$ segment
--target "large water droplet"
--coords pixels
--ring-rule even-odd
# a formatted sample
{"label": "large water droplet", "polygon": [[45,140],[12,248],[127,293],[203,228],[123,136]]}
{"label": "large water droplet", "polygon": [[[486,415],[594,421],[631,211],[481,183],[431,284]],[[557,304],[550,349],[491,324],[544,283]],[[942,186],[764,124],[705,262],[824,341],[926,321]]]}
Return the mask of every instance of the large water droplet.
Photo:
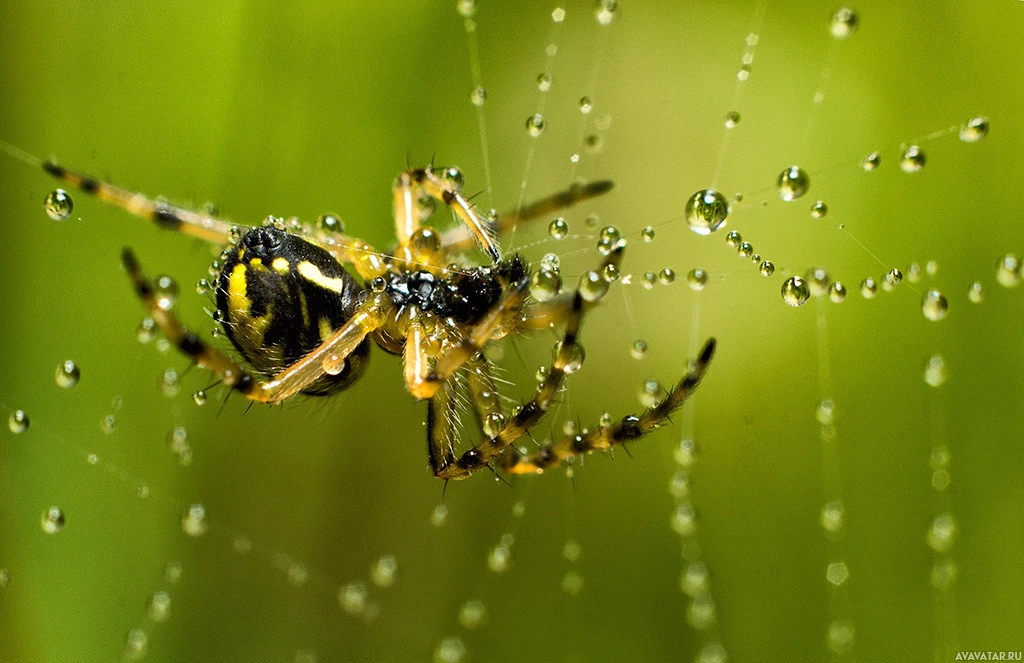
{"label": "large water droplet", "polygon": [[687,283],[692,290],[697,291],[703,290],[708,281],[708,276],[705,270],[701,268],[694,268],[687,273]]}
{"label": "large water droplet", "polygon": [[80,379],[80,371],[77,365],[72,360],[67,360],[58,367],[55,374],[55,381],[58,386],[65,389],[70,389],[77,385]]}
{"label": "large water droplet", "polygon": [[948,311],[948,303],[944,295],[936,290],[929,290],[924,296],[922,300],[922,310],[924,314],[929,320],[936,321],[943,319],[946,315]]}
{"label": "large water droplet", "polygon": [[54,534],[58,533],[64,528],[65,522],[65,515],[61,508],[56,506],[51,506],[42,514],[41,521],[41,526],[43,531],[48,534]]}
{"label": "large water droplet", "polygon": [[804,280],[799,277],[793,276],[786,280],[783,285],[781,290],[783,299],[788,305],[796,307],[800,306],[806,302],[810,295],[810,291]]}
{"label": "large water droplet", "polygon": [[56,189],[47,195],[44,201],[44,208],[48,216],[55,221],[61,221],[67,219],[73,211],[73,201],[70,195],[64,189]]}
{"label": "large water droplet", "polygon": [[197,503],[189,506],[182,515],[181,524],[183,531],[188,535],[194,537],[200,537],[205,533],[208,527],[206,510],[203,505]]}
{"label": "large water droplet", "polygon": [[729,206],[724,196],[713,189],[704,189],[693,194],[688,200],[685,207],[685,216],[690,229],[700,235],[707,235],[726,225],[729,213]]}
{"label": "large water droplet", "polygon": [[926,162],[926,158],[925,154],[921,148],[915,145],[911,145],[902,152],[900,159],[900,169],[907,173],[915,173],[920,171],[924,166]]}
{"label": "large water droplet", "polygon": [[841,40],[846,39],[853,35],[856,31],[859,23],[858,17],[855,11],[848,7],[840,7],[832,16],[829,27],[830,32],[835,39]]}
{"label": "large water droplet", "polygon": [[21,434],[28,430],[30,423],[28,415],[23,410],[16,410],[9,416],[8,423],[9,430],[13,433],[17,434]]}
{"label": "large water droplet", "polygon": [[810,184],[808,173],[798,166],[791,166],[780,173],[776,182],[776,186],[779,197],[784,201],[789,202],[797,199],[803,196],[807,191]]}
{"label": "large water droplet", "polygon": [[989,133],[989,121],[986,117],[974,117],[966,121],[959,129],[959,137],[961,141],[968,142],[976,142],[981,140]]}
{"label": "large water droplet", "polygon": [[567,236],[569,229],[567,222],[562,217],[558,217],[549,223],[548,230],[550,236],[554,239],[559,240],[563,239]]}

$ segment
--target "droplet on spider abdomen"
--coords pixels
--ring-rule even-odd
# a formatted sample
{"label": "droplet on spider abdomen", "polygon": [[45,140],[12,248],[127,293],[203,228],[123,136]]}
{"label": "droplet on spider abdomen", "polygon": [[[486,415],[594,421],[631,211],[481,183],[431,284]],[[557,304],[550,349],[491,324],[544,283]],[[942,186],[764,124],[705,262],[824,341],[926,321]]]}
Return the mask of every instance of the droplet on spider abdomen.
{"label": "droplet on spider abdomen", "polygon": [[776,188],[779,196],[783,201],[790,202],[803,196],[809,188],[810,180],[808,173],[798,166],[791,166],[780,173],[776,182]]}
{"label": "droplet on spider abdomen", "polygon": [[784,301],[789,305],[795,307],[803,305],[808,299],[810,295],[810,291],[804,280],[799,277],[793,276],[786,280],[782,287],[782,296]]}
{"label": "droplet on spider abdomen", "polygon": [[70,195],[64,189],[56,189],[47,195],[44,201],[44,208],[48,216],[55,221],[61,221],[67,219],[73,211],[74,204]]}
{"label": "droplet on spider abdomen", "polygon": [[726,225],[729,213],[729,206],[724,196],[713,189],[704,189],[695,193],[688,199],[684,211],[687,223],[691,230],[700,235],[707,235]]}
{"label": "droplet on spider abdomen", "polygon": [[65,389],[70,389],[77,385],[80,379],[80,371],[77,365],[72,360],[67,360],[59,365],[55,373],[55,381],[58,386]]}

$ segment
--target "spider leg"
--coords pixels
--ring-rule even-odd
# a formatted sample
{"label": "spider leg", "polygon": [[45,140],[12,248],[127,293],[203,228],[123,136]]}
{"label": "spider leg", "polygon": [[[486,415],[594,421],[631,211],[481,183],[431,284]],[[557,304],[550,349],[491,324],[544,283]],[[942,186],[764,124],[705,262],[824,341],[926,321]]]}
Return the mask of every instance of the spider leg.
{"label": "spider leg", "polygon": [[683,403],[698,386],[712,358],[717,343],[711,338],[705,345],[690,371],[668,394],[661,402],[639,415],[629,415],[612,425],[591,430],[579,435],[565,437],[559,441],[545,446],[528,455],[508,454],[501,456],[501,469],[514,474],[541,473],[546,469],[560,464],[573,457],[598,450],[609,450],[615,445],[620,445],[639,438],[662,425]]}
{"label": "spider leg", "polygon": [[129,191],[87,175],[64,168],[51,159],[43,163],[43,170],[60,181],[75,187],[86,193],[138,216],[153,221],[156,225],[217,244],[226,244],[230,241],[229,232],[233,224],[218,218],[147,197],[143,194]]}
{"label": "spider leg", "polygon": [[467,363],[467,385],[471,401],[480,427],[485,431],[491,424],[487,421],[494,415],[504,416],[498,394],[490,368],[490,363],[482,354],[478,353]]}
{"label": "spider leg", "polygon": [[221,352],[205,343],[176,318],[171,311],[160,306],[152,285],[144,274],[136,258],[130,249],[125,249],[121,258],[137,294],[142,300],[150,315],[168,339],[200,366],[215,374],[221,381],[254,401],[268,403],[279,402],[299,393],[325,374],[339,372],[344,367],[347,356],[357,348],[367,335],[381,325],[391,304],[385,293],[372,293],[367,300],[358,307],[351,318],[318,347],[268,380],[258,378]]}
{"label": "spider leg", "polygon": [[[546,216],[561,209],[567,208],[585,200],[604,194],[612,188],[613,183],[607,179],[579,186],[575,186],[529,204],[517,212],[499,214],[496,223],[492,224],[492,231],[499,234],[513,229],[521,223]],[[465,227],[459,227],[442,234],[442,245],[449,254],[468,250],[474,246],[475,237]]]}
{"label": "spider leg", "polygon": [[455,380],[453,379],[445,382],[432,398],[428,402],[427,425],[428,456],[431,467],[436,475],[441,476],[440,472],[454,462],[454,443],[456,435],[456,420],[454,391],[456,387]]}
{"label": "spider leg", "polygon": [[[488,255],[492,262],[498,262],[501,258],[501,253],[493,238],[493,232],[489,224],[482,219],[468,199],[456,188],[439,177],[430,169],[412,169],[399,177],[399,190],[406,177],[410,180],[410,185],[414,184],[426,194],[450,207],[465,225],[472,237]],[[399,227],[399,238],[402,242],[402,233],[409,229],[414,220],[409,214],[415,214],[415,208],[400,209],[398,204],[399,192],[396,192],[396,216]],[[404,192],[402,193],[404,207]]]}

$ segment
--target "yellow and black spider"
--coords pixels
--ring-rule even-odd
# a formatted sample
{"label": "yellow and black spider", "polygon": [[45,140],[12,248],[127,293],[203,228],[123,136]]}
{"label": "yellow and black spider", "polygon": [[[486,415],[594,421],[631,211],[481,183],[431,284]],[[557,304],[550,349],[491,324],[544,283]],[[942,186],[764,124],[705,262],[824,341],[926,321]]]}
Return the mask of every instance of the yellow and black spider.
{"label": "yellow and black spider", "polygon": [[[123,262],[136,291],[158,327],[181,351],[233,389],[255,402],[276,403],[298,394],[331,395],[350,386],[362,375],[368,359],[371,339],[386,352],[404,355],[404,379],[414,398],[428,400],[428,456],[434,474],[445,479],[460,479],[493,462],[508,473],[539,473],[574,456],[634,440],[660,426],[697,386],[714,352],[715,340],[709,340],[685,377],[655,406],[523,454],[513,444],[543,417],[579,356],[577,339],[585,310],[601,297],[582,288],[542,303],[530,299],[531,267],[518,254],[503,258],[495,237],[518,223],[606,192],[612,183],[600,182],[574,188],[529,205],[518,213],[485,221],[461,192],[462,174],[456,169],[411,169],[397,177],[393,194],[398,247],[385,255],[343,232],[334,217],[323,217],[315,229],[270,218],[261,226],[243,229],[214,216],[174,206],[67,169],[50,160],[42,164],[45,171],[57,179],[164,227],[224,246],[216,284],[216,319],[249,367],[244,367],[203,341],[179,321],[145,275],[130,248],[123,251]],[[483,347],[518,330],[544,329],[563,323],[566,327],[552,363],[532,399],[504,416]],[[457,375],[465,372],[465,384],[485,438],[482,443],[456,457],[454,452]],[[462,222],[458,229],[442,234],[421,222],[421,200],[444,202]],[[454,259],[476,244],[490,260],[486,266],[462,267]],[[625,243],[620,240],[608,248],[604,266],[619,264]]]}

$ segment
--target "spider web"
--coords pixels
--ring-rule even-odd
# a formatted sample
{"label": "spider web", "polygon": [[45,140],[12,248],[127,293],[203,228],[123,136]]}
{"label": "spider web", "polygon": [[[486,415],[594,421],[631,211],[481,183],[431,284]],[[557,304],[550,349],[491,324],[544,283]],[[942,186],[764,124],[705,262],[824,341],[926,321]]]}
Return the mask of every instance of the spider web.
{"label": "spider web", "polygon": [[[120,12],[5,5],[1,138],[137,189],[195,203],[215,196],[226,217],[250,223],[271,213],[311,219],[331,209],[347,220],[348,231],[383,249],[391,239],[389,183],[406,162],[459,165],[480,207],[508,210],[581,179],[613,179],[612,193],[563,213],[570,234],[555,241],[544,221],[518,228],[505,242],[534,262],[556,253],[565,288],[601,261],[596,245],[603,227],[614,225],[628,242],[622,273],[582,330],[587,356],[536,441],[638,410],[645,383],[673,384],[707,336],[720,346],[707,379],[673,424],[607,459],[599,456],[506,486],[481,476],[443,488],[425,471],[424,405],[413,403],[401,385],[398,361],[377,352],[366,378],[340,397],[251,410],[214,389],[200,408],[191,396],[213,380],[135,336],[141,312],[117,266],[119,247],[131,244],[150,271],[178,277],[182,319],[212,328],[192,287],[214,256],[204,246],[154,229],[78,195],[71,219],[52,223],[39,207],[53,184],[15,160],[0,158],[4,290],[0,407],[30,416],[29,430],[0,440],[0,637],[4,660],[538,660],[950,660],[956,651],[1010,648],[1020,640],[1022,524],[1020,290],[999,284],[996,265],[1005,254],[1022,252],[1019,224],[1019,76],[1021,8],[1009,1],[967,11],[955,4],[858,3],[858,32],[840,42],[828,34],[832,5],[623,3],[604,26],[591,3],[478,3],[471,30],[453,2],[300,7],[283,16],[257,6]],[[522,337],[501,347],[503,391],[518,402],[528,397],[558,335]],[[724,229],[702,238],[686,229],[682,206],[693,192],[710,186],[741,197]],[[783,303],[782,283],[820,265],[849,289],[842,304],[814,296],[797,308]],[[811,176],[808,194],[787,204],[775,192],[776,175],[795,164]],[[949,129],[978,114],[991,118],[992,134],[973,145]],[[769,278],[725,240],[734,229],[776,270]],[[922,315],[922,297],[933,288],[946,295],[950,311],[938,322]],[[859,285],[900,268],[904,282],[867,300]],[[919,144],[928,161],[917,174],[898,168],[902,145]],[[61,390],[50,376],[68,358],[82,368],[80,384]],[[65,513],[62,531],[46,534],[39,520],[54,505]],[[688,287],[687,273],[698,267],[710,276],[699,293]],[[883,159],[875,172],[859,164],[873,150]],[[525,125],[541,114],[545,129],[533,137]],[[985,289],[980,304],[968,297],[975,280]],[[829,206],[822,219],[809,214],[817,199]],[[668,286],[655,276],[666,267],[677,275]],[[487,90],[482,106],[470,101],[477,85]],[[648,348],[639,361],[630,352],[638,339]],[[39,42],[40,20],[54,31]]]}

